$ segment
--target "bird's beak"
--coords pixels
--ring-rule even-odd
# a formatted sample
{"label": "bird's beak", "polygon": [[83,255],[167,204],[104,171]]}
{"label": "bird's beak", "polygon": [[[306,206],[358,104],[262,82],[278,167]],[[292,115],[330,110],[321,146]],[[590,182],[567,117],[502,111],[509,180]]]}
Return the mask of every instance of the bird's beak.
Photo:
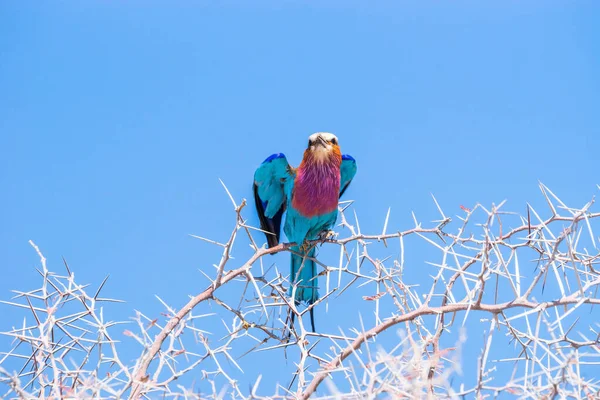
{"label": "bird's beak", "polygon": [[327,142],[323,137],[319,136],[317,137],[318,141],[315,143],[322,146],[323,147],[327,147]]}

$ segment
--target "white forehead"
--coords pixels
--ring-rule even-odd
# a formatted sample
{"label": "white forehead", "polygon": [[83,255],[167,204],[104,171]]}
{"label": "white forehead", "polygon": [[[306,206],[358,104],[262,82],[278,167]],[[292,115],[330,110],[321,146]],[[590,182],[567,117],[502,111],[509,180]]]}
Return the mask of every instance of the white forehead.
{"label": "white forehead", "polygon": [[325,140],[329,142],[334,139],[337,141],[337,137],[334,134],[326,132],[318,132],[309,136],[309,141],[312,142],[316,141],[319,136],[323,138]]}

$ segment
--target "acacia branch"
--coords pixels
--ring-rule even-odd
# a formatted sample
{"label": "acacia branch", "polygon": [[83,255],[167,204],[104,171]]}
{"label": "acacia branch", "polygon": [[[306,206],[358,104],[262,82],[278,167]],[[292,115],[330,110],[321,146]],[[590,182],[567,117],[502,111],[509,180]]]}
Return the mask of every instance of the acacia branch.
{"label": "acacia branch", "polygon": [[[477,304],[471,305],[463,303],[446,305],[439,307],[429,307],[425,306],[405,314],[391,318],[384,322],[359,335],[341,352],[323,370],[319,371],[299,398],[304,399],[308,399],[316,390],[323,380],[329,376],[331,370],[340,366],[345,359],[361,347],[361,345],[371,338],[399,323],[414,320],[420,317],[428,315],[442,315],[464,311],[468,309],[496,314],[509,309],[520,307],[531,309],[545,309],[579,303],[580,300],[573,296],[570,296],[559,300],[539,303],[523,299],[497,304]],[[600,304],[600,299],[593,299],[589,298],[584,301],[585,304]],[[594,284],[596,285],[600,284],[600,279]]]}

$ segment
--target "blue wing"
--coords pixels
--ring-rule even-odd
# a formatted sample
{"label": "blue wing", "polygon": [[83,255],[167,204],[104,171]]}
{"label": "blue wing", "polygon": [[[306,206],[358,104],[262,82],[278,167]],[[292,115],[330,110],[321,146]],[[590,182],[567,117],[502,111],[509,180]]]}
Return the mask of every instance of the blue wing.
{"label": "blue wing", "polygon": [[284,189],[284,182],[290,175],[290,167],[284,154],[278,153],[270,156],[255,170],[253,188],[255,204],[260,220],[261,229],[271,233],[266,235],[269,248],[275,246],[279,243],[282,216],[286,208],[286,197]]}
{"label": "blue wing", "polygon": [[348,187],[356,173],[357,169],[356,161],[352,156],[348,155],[342,155],[342,162],[340,168],[341,176],[340,193],[339,197],[341,197],[344,193]]}

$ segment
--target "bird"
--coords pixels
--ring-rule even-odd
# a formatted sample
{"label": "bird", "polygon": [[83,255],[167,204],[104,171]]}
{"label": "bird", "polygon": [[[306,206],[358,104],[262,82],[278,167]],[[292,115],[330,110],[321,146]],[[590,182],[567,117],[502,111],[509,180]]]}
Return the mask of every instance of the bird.
{"label": "bird", "polygon": [[[285,211],[285,219],[283,228],[289,242],[295,244],[291,247],[290,280],[289,296],[294,296],[295,305],[305,302],[309,306],[319,299],[316,266],[314,260],[316,248],[308,242],[329,237],[338,215],[338,201],[350,184],[357,171],[356,159],[349,155],[342,155],[338,139],[334,134],[326,132],[318,132],[309,136],[308,145],[303,154],[303,158],[297,169],[290,166],[284,153],[273,154],[266,158],[254,173],[253,192],[261,229],[265,232],[268,248],[278,246],[280,239],[281,222]],[[313,307],[310,311],[311,328],[315,331]],[[292,325],[295,319],[292,312]]]}

